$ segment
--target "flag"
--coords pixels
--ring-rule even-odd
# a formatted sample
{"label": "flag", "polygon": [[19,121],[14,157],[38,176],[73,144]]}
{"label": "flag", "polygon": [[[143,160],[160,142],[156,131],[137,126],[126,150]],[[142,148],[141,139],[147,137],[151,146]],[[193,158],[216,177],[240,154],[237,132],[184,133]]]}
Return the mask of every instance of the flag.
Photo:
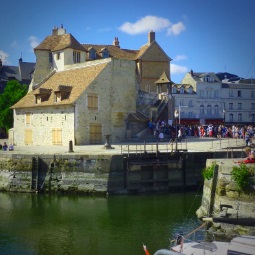
{"label": "flag", "polygon": [[150,255],[150,254],[146,246],[146,245],[143,244],[143,248],[145,252],[146,255]]}

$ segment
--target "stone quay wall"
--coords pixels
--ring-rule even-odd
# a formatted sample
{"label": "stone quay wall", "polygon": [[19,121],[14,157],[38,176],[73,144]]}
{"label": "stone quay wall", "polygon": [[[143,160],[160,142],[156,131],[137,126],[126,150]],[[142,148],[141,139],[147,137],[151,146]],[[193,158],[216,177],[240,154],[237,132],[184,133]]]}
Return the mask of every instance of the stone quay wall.
{"label": "stone quay wall", "polygon": [[[250,224],[246,219],[254,219],[255,223],[255,186],[251,185],[248,191],[242,191],[232,177],[231,172],[234,166],[239,167],[238,159],[208,159],[205,166],[208,167],[215,163],[214,174],[212,179],[204,181],[203,194],[201,206],[197,211],[198,218],[207,217],[218,218],[213,222],[212,229],[217,235],[225,234],[228,236],[235,234],[240,234],[255,235],[255,229],[254,224]],[[236,219],[245,219],[246,223],[235,221],[229,222]],[[248,164],[247,167],[255,169],[255,164]],[[250,177],[251,183],[255,181],[253,176]],[[222,222],[219,222],[219,218]]]}
{"label": "stone quay wall", "polygon": [[182,153],[174,155],[170,155],[170,153],[161,153],[158,155],[128,156],[123,154],[113,155],[79,155],[75,154],[57,155],[46,155],[2,154],[0,158],[0,191],[27,192],[46,192],[81,193],[86,194],[95,193],[124,194],[176,190],[194,188],[201,184],[202,179],[201,172],[208,157],[213,157],[213,153]]}

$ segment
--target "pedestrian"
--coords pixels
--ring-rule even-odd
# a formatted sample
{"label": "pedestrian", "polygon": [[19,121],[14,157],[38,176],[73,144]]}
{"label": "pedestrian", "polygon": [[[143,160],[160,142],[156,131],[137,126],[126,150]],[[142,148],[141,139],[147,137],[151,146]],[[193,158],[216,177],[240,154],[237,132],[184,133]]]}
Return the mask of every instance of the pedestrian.
{"label": "pedestrian", "polygon": [[6,143],[5,141],[2,147],[3,151],[7,151],[8,147],[8,145]]}

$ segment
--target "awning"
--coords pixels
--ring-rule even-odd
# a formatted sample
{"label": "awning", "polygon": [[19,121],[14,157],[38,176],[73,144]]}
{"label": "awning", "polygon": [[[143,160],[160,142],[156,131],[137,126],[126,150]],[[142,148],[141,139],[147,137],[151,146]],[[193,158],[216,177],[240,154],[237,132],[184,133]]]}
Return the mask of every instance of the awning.
{"label": "awning", "polygon": [[224,124],[224,123],[223,119],[205,119],[205,124],[219,125]]}
{"label": "awning", "polygon": [[180,124],[183,125],[199,125],[200,121],[199,119],[180,119]]}

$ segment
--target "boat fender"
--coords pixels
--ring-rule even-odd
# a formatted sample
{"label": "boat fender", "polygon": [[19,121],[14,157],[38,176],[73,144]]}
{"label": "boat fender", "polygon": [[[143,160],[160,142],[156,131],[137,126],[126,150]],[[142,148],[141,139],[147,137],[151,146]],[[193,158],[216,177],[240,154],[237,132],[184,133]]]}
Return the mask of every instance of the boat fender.
{"label": "boat fender", "polygon": [[161,249],[157,251],[155,251],[157,252],[153,254],[156,255],[185,255],[185,254],[178,252],[173,251],[171,250],[165,249]]}

